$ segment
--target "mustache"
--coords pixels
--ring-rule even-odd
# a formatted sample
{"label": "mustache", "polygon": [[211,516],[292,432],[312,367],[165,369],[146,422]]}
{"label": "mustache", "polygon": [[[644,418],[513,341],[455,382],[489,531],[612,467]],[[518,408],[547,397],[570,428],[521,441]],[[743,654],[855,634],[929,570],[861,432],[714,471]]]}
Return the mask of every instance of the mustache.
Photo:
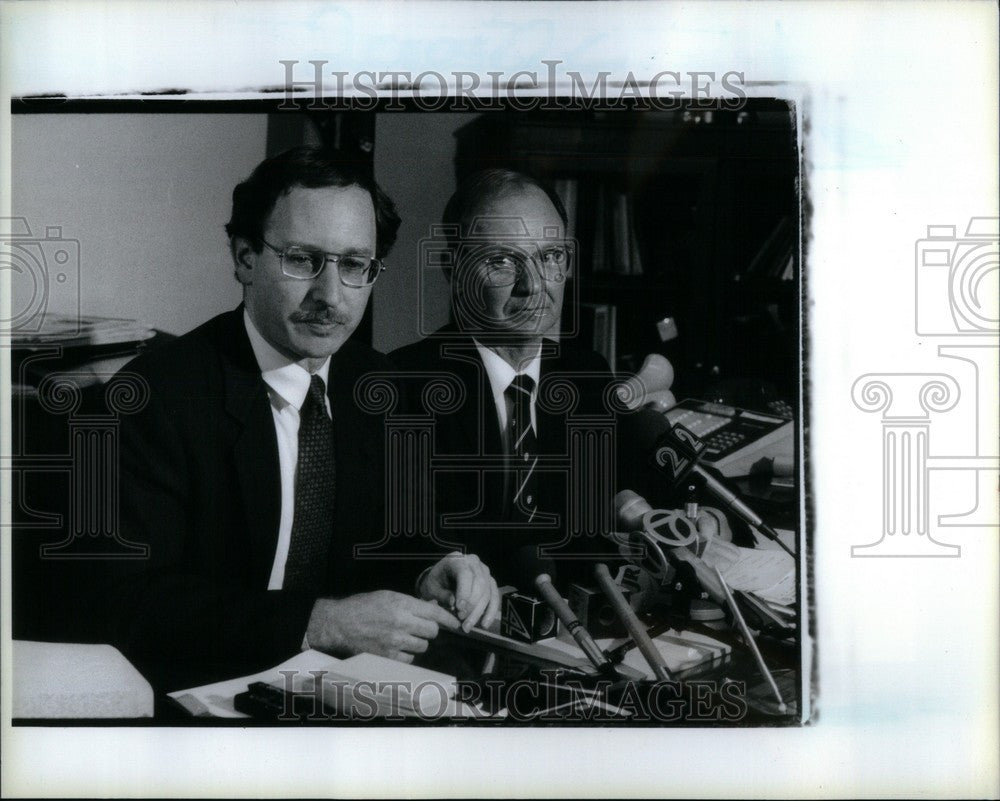
{"label": "mustache", "polygon": [[524,303],[513,306],[512,309],[515,313],[520,312],[542,310],[546,310],[552,307],[552,304],[543,302],[539,303]]}
{"label": "mustache", "polygon": [[326,310],[304,311],[296,311],[291,314],[289,319],[295,323],[318,324],[338,324],[345,325],[348,321],[341,316],[337,314],[331,309]]}

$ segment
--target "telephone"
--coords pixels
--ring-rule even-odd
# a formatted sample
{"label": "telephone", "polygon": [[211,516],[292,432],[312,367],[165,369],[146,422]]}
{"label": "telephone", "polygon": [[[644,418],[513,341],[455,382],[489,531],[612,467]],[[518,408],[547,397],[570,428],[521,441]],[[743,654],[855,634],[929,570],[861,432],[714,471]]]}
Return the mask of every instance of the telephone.
{"label": "telephone", "polygon": [[750,411],[727,405],[693,399],[685,399],[664,413],[672,426],[680,425],[701,439],[707,446],[702,456],[703,461],[716,468],[725,476],[730,477],[749,475],[755,462],[765,458],[784,457],[791,460],[793,453],[794,422],[787,418]]}

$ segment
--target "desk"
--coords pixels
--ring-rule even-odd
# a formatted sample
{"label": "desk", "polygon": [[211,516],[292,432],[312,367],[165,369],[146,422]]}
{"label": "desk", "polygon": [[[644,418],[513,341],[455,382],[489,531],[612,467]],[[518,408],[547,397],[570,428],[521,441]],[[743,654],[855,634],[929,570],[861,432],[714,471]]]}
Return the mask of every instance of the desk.
{"label": "desk", "polygon": [[[250,720],[234,712],[232,717],[195,716],[167,696],[157,697],[153,718],[133,719],[116,718],[113,710],[102,711],[102,718],[75,718],[17,719],[15,725],[140,725],[227,726],[266,725],[439,725],[568,726],[621,725],[630,727],[796,725],[799,697],[796,643],[760,639],[760,647],[789,707],[781,714],[750,653],[726,628],[689,624],[683,629],[712,637],[732,647],[728,658],[677,675],[677,681],[655,684],[632,677],[617,683],[565,670],[543,660],[500,653],[485,675],[483,669],[491,652],[498,653],[492,644],[443,631],[417,663],[419,667],[458,678],[456,700],[469,706],[457,713],[453,706],[447,709],[432,696],[421,714],[378,713],[370,704],[355,715],[340,714],[317,706],[314,697],[294,707],[286,719]],[[281,670],[306,677],[312,671],[326,670],[339,676],[338,660],[316,652],[306,652],[271,670],[227,683],[219,701],[231,707],[232,697],[256,680],[282,682]],[[448,680],[431,677],[427,685]]]}

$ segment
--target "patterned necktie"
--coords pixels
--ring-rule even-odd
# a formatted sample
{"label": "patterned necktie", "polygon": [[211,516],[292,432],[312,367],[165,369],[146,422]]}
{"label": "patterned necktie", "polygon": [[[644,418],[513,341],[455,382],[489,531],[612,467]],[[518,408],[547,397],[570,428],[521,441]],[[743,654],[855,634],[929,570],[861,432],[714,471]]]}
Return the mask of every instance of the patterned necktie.
{"label": "patterned necktie", "polygon": [[293,523],[284,577],[283,588],[315,593],[323,592],[331,536],[335,486],[335,469],[332,422],[327,414],[323,379],[312,374],[308,393],[300,411]]}
{"label": "patterned necktie", "polygon": [[508,428],[508,452],[511,462],[510,486],[512,490],[510,507],[512,519],[532,522],[537,506],[536,492],[537,486],[536,465],[538,461],[536,436],[531,424],[531,398],[536,383],[529,375],[517,374],[505,391],[505,395],[509,402],[510,416]]}

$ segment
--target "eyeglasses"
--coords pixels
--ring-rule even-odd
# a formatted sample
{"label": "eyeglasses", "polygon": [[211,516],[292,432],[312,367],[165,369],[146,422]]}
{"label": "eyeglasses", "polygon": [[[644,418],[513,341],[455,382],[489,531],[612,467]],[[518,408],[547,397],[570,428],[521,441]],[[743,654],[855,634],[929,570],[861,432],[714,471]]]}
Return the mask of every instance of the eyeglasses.
{"label": "eyeglasses", "polygon": [[361,256],[332,254],[291,245],[281,250],[260,237],[262,244],[277,255],[283,274],[294,279],[307,280],[318,277],[330,260],[337,266],[340,281],[345,286],[355,288],[371,286],[386,267],[380,259]]}
{"label": "eyeglasses", "polygon": [[574,252],[573,247],[567,244],[550,247],[539,251],[534,256],[525,250],[492,249],[488,252],[474,258],[473,264],[487,285],[493,287],[504,287],[514,285],[519,278],[535,265],[545,280],[559,283],[565,279],[571,267]]}

